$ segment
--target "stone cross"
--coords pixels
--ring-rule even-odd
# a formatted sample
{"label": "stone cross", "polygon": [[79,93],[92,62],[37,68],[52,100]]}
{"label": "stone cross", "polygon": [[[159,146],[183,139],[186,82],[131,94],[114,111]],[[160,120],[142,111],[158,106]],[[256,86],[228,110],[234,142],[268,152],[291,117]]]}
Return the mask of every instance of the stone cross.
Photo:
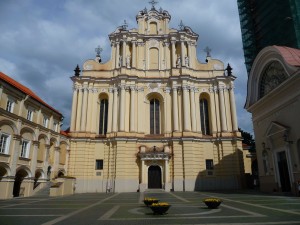
{"label": "stone cross", "polygon": [[95,56],[100,57],[100,55],[103,50],[99,45],[96,49],[95,47],[95,52],[98,54]]}
{"label": "stone cross", "polygon": [[204,49],[202,50],[207,53],[207,57],[211,57],[210,52],[212,51],[208,46]]}
{"label": "stone cross", "polygon": [[157,2],[154,0],[153,0],[148,3],[151,4],[152,4],[152,9],[155,9],[155,5],[159,2]]}

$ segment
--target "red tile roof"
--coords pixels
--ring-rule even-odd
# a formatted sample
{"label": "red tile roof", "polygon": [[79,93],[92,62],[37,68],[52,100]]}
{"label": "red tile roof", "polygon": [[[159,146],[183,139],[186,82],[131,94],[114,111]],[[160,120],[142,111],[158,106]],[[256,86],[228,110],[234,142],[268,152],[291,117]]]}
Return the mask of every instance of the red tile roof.
{"label": "red tile roof", "polygon": [[37,95],[31,90],[25,86],[16,81],[7,75],[1,72],[0,73],[0,79],[4,81],[12,86],[16,88],[22,92],[28,95],[51,110],[57,113],[61,116],[63,115],[58,111],[49,105],[45,102]]}
{"label": "red tile roof", "polygon": [[293,66],[300,67],[300,49],[298,49],[282,46],[274,46],[280,53],[284,59],[287,63]]}

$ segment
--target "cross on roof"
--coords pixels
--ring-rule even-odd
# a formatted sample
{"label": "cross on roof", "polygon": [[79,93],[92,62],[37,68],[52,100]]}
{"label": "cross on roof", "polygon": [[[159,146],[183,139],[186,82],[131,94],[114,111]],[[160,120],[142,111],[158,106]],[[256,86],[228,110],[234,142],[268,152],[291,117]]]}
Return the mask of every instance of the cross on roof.
{"label": "cross on roof", "polygon": [[184,25],[182,21],[183,20],[181,20],[179,25],[178,25],[181,31],[182,30],[184,29]]}
{"label": "cross on roof", "polygon": [[127,20],[124,20],[124,24],[122,26],[123,30],[127,30],[128,25],[126,21]]}
{"label": "cross on roof", "polygon": [[98,54],[95,56],[100,57],[100,54],[103,50],[99,45],[96,49],[95,47],[95,52]]}
{"label": "cross on roof", "polygon": [[152,4],[152,9],[155,9],[155,6],[158,2],[154,0],[150,1],[149,0],[149,4]]}
{"label": "cross on roof", "polygon": [[204,49],[202,50],[207,53],[207,57],[210,57],[211,56],[210,53],[212,50],[212,48],[211,50],[208,46]]}

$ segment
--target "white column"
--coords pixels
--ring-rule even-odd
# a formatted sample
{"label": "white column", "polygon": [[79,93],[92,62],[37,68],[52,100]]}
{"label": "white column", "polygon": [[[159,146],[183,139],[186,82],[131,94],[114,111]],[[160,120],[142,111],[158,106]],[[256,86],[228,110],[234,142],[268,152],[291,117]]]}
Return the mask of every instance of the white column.
{"label": "white column", "polygon": [[115,67],[117,68],[121,67],[119,65],[120,49],[120,43],[118,42],[116,42],[116,48],[115,63],[116,63]]}
{"label": "white column", "polygon": [[185,57],[184,52],[185,46],[184,45],[184,41],[181,41],[181,63],[184,68],[185,64]]}
{"label": "white column", "polygon": [[226,127],[226,121],[225,110],[224,99],[225,101],[224,96],[224,88],[219,86],[219,102],[220,106],[221,122],[221,128],[222,132],[227,130]]}
{"label": "white column", "polygon": [[171,58],[172,60],[172,67],[175,68],[176,68],[176,57],[175,53],[176,47],[175,45],[176,41],[171,41],[172,47],[171,46],[172,50]]}
{"label": "white column", "polygon": [[118,131],[117,126],[118,117],[117,119],[118,112],[118,90],[119,89],[115,88],[112,90],[114,91],[113,98],[113,132],[117,132]]}
{"label": "white column", "polygon": [[88,92],[87,103],[88,105],[87,110],[87,114],[86,127],[85,131],[90,132],[91,132],[91,120],[93,120],[92,118],[93,102],[93,84],[89,84]]}
{"label": "white column", "polygon": [[233,85],[233,83],[229,93],[230,97],[230,102],[232,117],[232,122],[233,128],[232,126],[233,131],[238,131],[237,117],[236,112],[236,107],[234,94]]}
{"label": "white column", "polygon": [[192,68],[192,61],[191,46],[191,42],[188,42],[188,55],[189,63],[189,67]]}
{"label": "white column", "polygon": [[130,93],[130,132],[136,132],[135,125],[135,118],[136,120],[135,115],[135,94],[136,88],[134,87],[130,87],[131,92]]}
{"label": "white column", "polygon": [[145,161],[143,160],[141,160],[141,183],[145,183],[144,170],[145,172]]}
{"label": "white column", "polygon": [[174,131],[178,131],[179,128],[178,123],[178,102],[177,87],[174,87],[172,88],[173,92],[173,97],[172,95],[173,99],[173,129]]}
{"label": "white column", "polygon": [[169,160],[167,159],[165,159],[165,184],[169,183]]}
{"label": "white column", "polygon": [[190,126],[191,128],[190,121],[189,108],[189,101],[188,88],[187,86],[183,86],[182,88],[183,92],[183,114],[184,118],[183,131],[190,131]]}
{"label": "white column", "polygon": [[76,125],[75,127],[76,123],[77,105],[78,98],[77,100],[78,96],[78,90],[76,86],[74,84],[73,91],[73,95],[72,106],[71,117],[71,121],[70,130],[71,132],[76,130]]}
{"label": "white column", "polygon": [[82,93],[83,89],[81,88],[77,91],[79,91],[78,96],[77,108],[76,123],[76,131],[80,131],[81,129],[81,121],[82,105],[82,100],[83,98]]}
{"label": "white column", "polygon": [[13,135],[13,149],[14,149],[12,157],[10,164],[11,174],[11,176],[15,176],[17,165],[17,164],[19,157],[21,145],[21,136],[17,135]]}
{"label": "white column", "polygon": [[31,164],[30,169],[32,173],[33,178],[35,175],[35,173],[37,162],[38,147],[39,143],[38,141],[32,141],[33,147],[33,149],[31,159]]}
{"label": "white column", "polygon": [[132,68],[136,68],[136,54],[137,56],[136,52],[137,54],[136,49],[136,41],[132,41]]}
{"label": "white column", "polygon": [[191,112],[191,119],[192,131],[195,132],[196,132],[197,126],[196,122],[195,103],[195,88],[191,88],[190,91],[190,96]]}
{"label": "white column", "polygon": [[121,85],[120,90],[120,113],[119,117],[120,115],[119,124],[119,131],[125,131],[125,93],[126,95],[125,90],[125,85]]}
{"label": "white column", "polygon": [[166,113],[165,118],[166,124],[165,122],[166,126],[166,133],[170,133],[171,131],[171,109],[170,94],[171,88],[167,87],[166,87],[165,91],[166,95],[165,93],[166,98],[165,103]]}
{"label": "white column", "polygon": [[87,107],[88,91],[88,87],[86,84],[84,87],[83,93],[83,97],[82,112],[81,125],[81,129],[79,130],[84,131],[85,131],[86,125],[87,111]]}
{"label": "white column", "polygon": [[122,66],[124,66],[125,68],[126,64],[126,42],[124,39],[122,45],[123,45],[122,48],[123,53],[122,51],[123,54],[122,55]]}

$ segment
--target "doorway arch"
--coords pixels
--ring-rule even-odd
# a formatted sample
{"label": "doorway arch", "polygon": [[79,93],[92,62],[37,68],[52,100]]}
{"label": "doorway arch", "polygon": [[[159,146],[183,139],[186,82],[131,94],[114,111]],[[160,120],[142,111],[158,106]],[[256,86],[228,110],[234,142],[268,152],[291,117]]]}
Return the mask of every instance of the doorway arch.
{"label": "doorway arch", "polygon": [[148,168],[148,188],[151,189],[161,189],[162,187],[162,172],[160,166],[156,165],[153,165]]}
{"label": "doorway arch", "polygon": [[[15,178],[13,190],[13,196],[15,197],[19,197],[20,195],[21,185],[24,179],[24,178],[29,176],[29,173],[23,168],[19,170],[18,170],[15,176]],[[23,194],[22,192],[21,194]]]}

